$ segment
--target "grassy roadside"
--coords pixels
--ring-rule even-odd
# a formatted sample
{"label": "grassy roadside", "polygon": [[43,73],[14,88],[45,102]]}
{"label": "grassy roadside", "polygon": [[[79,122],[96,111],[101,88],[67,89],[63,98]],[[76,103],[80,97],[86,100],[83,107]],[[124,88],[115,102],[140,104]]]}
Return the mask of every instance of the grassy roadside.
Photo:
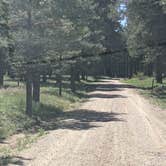
{"label": "grassy roadside", "polygon": [[[89,84],[94,81],[91,77],[88,81],[81,81],[76,84],[78,90],[76,93],[72,93],[70,89],[69,81],[63,81],[63,97],[58,96],[58,88],[57,88],[54,80],[50,80],[46,83],[41,85],[41,100],[40,104],[33,104],[33,111],[34,113],[33,118],[29,118],[29,117],[25,115],[25,86],[22,82],[18,88],[17,82],[6,79],[5,83],[6,87],[1,89],[0,90],[0,157],[3,153],[3,158],[0,158],[3,164],[9,160],[9,156],[15,152],[19,151],[25,148],[30,144],[37,140],[37,138],[43,135],[49,131],[60,128],[59,123],[61,119],[65,119],[65,114],[67,111],[77,107],[87,98],[86,92],[91,90]],[[3,146],[4,143],[9,136],[21,133],[25,135],[23,138],[17,140],[15,144],[14,151],[13,147],[7,146]]]}
{"label": "grassy roadside", "polygon": [[155,86],[153,90],[152,89],[152,82],[153,78],[144,76],[135,76],[134,78],[130,79],[125,79],[121,81],[123,82],[133,86],[134,88],[138,89],[138,90],[140,93],[141,94],[148,98],[152,103],[158,106],[162,109],[166,109],[166,80],[164,80],[163,84],[157,84],[155,81]]}

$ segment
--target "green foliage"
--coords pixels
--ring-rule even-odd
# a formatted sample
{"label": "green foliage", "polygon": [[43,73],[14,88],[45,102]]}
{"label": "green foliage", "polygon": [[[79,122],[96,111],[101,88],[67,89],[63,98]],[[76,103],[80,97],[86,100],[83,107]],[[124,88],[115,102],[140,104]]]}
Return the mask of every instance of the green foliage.
{"label": "green foliage", "polygon": [[152,87],[152,82],[153,78],[151,77],[144,76],[143,78],[143,74],[137,74],[139,75],[135,75],[134,78],[130,79],[126,79],[125,82],[130,84],[131,85],[136,86],[134,87],[139,88],[142,89],[140,88],[145,89],[151,89]]}
{"label": "green foliage", "polygon": [[166,49],[165,45],[166,37],[166,30],[165,32],[166,24],[166,16],[162,9],[162,5],[159,3],[162,1],[144,0],[140,1],[136,0],[133,0],[128,2],[127,9],[128,20],[127,33],[127,40],[128,50],[130,55],[134,60],[135,58],[138,63],[143,63],[146,65],[151,64],[155,65],[156,79],[161,82],[162,81],[158,79],[161,77],[161,73],[165,72],[165,65],[166,58],[165,53]]}
{"label": "green foliage", "polygon": [[10,88],[6,90],[1,90],[0,101],[0,138],[5,138],[10,135],[19,131],[26,130],[33,124],[33,120],[32,120],[25,115],[24,110],[25,105],[25,101],[22,100],[23,96],[23,93],[21,89],[10,89]]}
{"label": "green foliage", "polygon": [[[2,139],[19,132],[30,132],[39,128],[39,134],[43,133],[42,128],[40,128],[40,124],[38,124],[38,120],[44,120],[57,117],[59,115],[64,111],[72,108],[80,102],[85,98],[85,83],[81,83],[77,84],[78,88],[80,89],[77,94],[72,93],[69,88],[69,81],[65,81],[65,89],[63,89],[63,96],[59,97],[58,93],[58,89],[59,88],[55,87],[55,81],[53,85],[51,83],[53,82],[48,82],[49,85],[43,85],[41,89],[41,103],[39,104],[33,104],[33,108],[34,114],[33,118],[29,118],[29,117],[25,115],[25,102],[24,97],[25,99],[24,89],[23,91],[24,87],[23,85],[22,88],[16,87],[15,86],[0,90],[0,139]],[[11,80],[7,79],[9,81],[5,81],[5,83],[12,85],[16,84],[17,83],[13,81],[11,84]]]}
{"label": "green foliage", "polygon": [[155,86],[153,92],[152,89],[152,82],[153,78],[149,77],[143,77],[145,78],[140,80],[140,77],[139,76],[131,79],[124,80],[124,82],[130,85],[131,85],[140,91],[140,93],[144,95],[144,96],[149,98],[152,102],[152,103],[157,105],[164,109],[166,108],[166,81],[165,79],[163,84],[159,84],[155,82]]}
{"label": "green foliage", "polygon": [[8,5],[7,1],[3,0],[1,0],[0,3],[0,81],[1,79],[0,83],[0,87],[3,83],[3,76],[6,71],[6,67],[8,62],[8,52],[9,38],[9,34],[8,17],[8,13],[9,15],[8,9]]}
{"label": "green foliage", "polygon": [[[21,79],[30,85],[26,93],[24,92],[25,86],[22,84],[20,89],[15,87],[11,88],[11,83],[5,86],[7,90],[2,89],[3,92],[1,101],[2,105],[0,109],[1,113],[2,121],[4,131],[1,131],[4,137],[20,131],[26,130],[36,123],[37,119],[28,118],[25,114],[25,106],[29,111],[31,116],[31,103],[32,97],[30,93],[27,93],[38,88],[34,88],[35,81],[39,84],[35,86],[39,88],[41,74],[46,77],[52,74],[56,77],[57,83],[63,82],[63,77],[60,75],[71,74],[71,85],[72,93],[68,88],[64,87],[66,82],[62,83],[63,97],[58,97],[58,89],[49,84],[47,87],[41,87],[41,103],[33,103],[34,116],[42,118],[47,118],[50,113],[54,115],[58,114],[70,107],[75,103],[81,100],[80,98],[87,96],[84,94],[85,90],[82,82],[76,87],[78,93],[73,93],[75,90],[74,83],[79,80],[81,74],[84,80],[88,74],[92,74],[97,75],[98,71],[94,70],[102,63],[98,55],[103,51],[108,50],[114,50],[122,46],[120,19],[118,11],[119,3],[111,1],[107,1],[102,2],[98,0],[64,0],[60,1],[50,0],[46,1],[40,0],[12,0],[7,3],[3,0],[0,7],[1,16],[0,21],[2,20],[4,28],[2,28],[5,32],[1,33],[3,38],[1,41],[6,42],[6,49],[2,59],[7,61],[7,69],[11,78],[16,79]],[[113,58],[107,57],[105,62],[108,68],[110,64],[109,62],[116,59],[117,64],[121,59],[122,54],[116,54]],[[27,98],[30,102],[25,103],[24,96],[28,96]],[[8,44],[6,38],[8,40],[12,38],[12,43]],[[0,65],[0,73],[5,67]],[[71,58],[70,60],[66,61],[63,59]],[[6,59],[8,53],[10,56]],[[17,122],[19,118],[21,122]],[[53,84],[55,87],[55,82]]]}

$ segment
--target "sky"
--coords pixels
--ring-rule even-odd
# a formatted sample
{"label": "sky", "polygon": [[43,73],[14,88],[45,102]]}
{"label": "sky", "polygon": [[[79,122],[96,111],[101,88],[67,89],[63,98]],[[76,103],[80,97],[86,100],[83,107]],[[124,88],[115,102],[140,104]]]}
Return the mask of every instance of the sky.
{"label": "sky", "polygon": [[121,19],[121,24],[124,28],[127,24],[127,17],[125,17],[122,21]]}
{"label": "sky", "polygon": [[[127,24],[127,17],[123,15],[122,18],[122,20],[120,22],[123,27],[125,27]],[[127,4],[121,4],[120,7],[120,11],[126,11],[127,10],[126,5]]]}

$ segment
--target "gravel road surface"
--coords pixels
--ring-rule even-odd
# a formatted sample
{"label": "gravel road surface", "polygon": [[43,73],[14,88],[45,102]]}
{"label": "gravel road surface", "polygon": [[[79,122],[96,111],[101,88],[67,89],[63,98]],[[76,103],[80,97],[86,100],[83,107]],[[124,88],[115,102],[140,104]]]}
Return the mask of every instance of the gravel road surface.
{"label": "gravel road surface", "polygon": [[49,134],[41,138],[38,142],[33,144],[31,148],[21,152],[19,159],[21,160],[22,165],[29,166],[166,166],[166,111],[156,111],[154,107],[149,104],[144,98],[139,95],[131,87],[121,83],[117,80],[105,80],[99,82],[95,91],[89,93],[90,99],[81,106],[78,110],[74,110],[68,113],[68,118],[63,119],[58,129],[50,131]]}

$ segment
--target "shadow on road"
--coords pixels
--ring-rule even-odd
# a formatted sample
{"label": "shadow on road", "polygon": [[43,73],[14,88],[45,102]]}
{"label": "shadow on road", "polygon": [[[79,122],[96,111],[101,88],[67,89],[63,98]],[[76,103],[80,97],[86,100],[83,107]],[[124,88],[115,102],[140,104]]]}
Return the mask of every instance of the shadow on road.
{"label": "shadow on road", "polygon": [[128,97],[123,95],[119,95],[113,94],[115,95],[105,94],[100,93],[97,93],[89,95],[90,98],[108,98],[106,99],[115,98],[126,98]]}
{"label": "shadow on road", "polygon": [[[54,106],[50,105],[48,105],[40,104],[40,111],[36,114],[37,120],[36,120],[34,125],[30,128],[29,132],[33,132],[33,133],[38,131],[38,129],[43,129],[46,131],[62,129],[73,130],[88,130],[101,127],[103,126],[103,123],[110,123],[112,122],[123,123],[126,121],[123,119],[125,115],[124,113],[116,113],[107,111],[103,112],[101,110],[81,109],[64,112],[62,108],[58,108]],[[108,94],[106,93],[108,92],[119,91],[119,93],[124,89],[122,88],[128,88],[128,86],[124,85],[118,85],[112,84],[108,82],[104,85],[105,82],[101,83],[97,83],[91,84],[88,90],[93,92],[94,91],[95,93],[88,95],[87,94],[87,98],[125,98],[127,97],[119,94]],[[0,157],[0,165],[6,166],[10,164],[23,166],[25,160],[31,160],[33,159],[28,159],[17,156],[10,156],[6,157]],[[5,142],[0,142],[5,144]]]}
{"label": "shadow on road", "polygon": [[139,87],[131,85],[125,84],[115,84],[110,82],[112,81],[106,83],[108,84],[105,84],[105,82],[102,81],[100,85],[99,83],[97,87],[97,84],[93,84],[95,85],[97,90],[106,91],[122,91],[122,90],[127,88],[130,89],[137,89],[148,90],[153,88],[151,87]]}
{"label": "shadow on road", "polygon": [[[105,112],[101,112],[93,110],[89,110],[81,109],[79,110],[75,110],[67,112],[63,112],[57,116],[55,119],[53,115],[52,118],[53,119],[46,119],[46,115],[44,119],[41,120],[40,128],[41,127],[47,131],[50,130],[64,129],[77,130],[87,130],[92,128],[101,127],[100,123],[102,122],[104,123],[116,121],[117,122],[124,122],[124,118],[123,120],[122,117],[119,117],[123,114]],[[96,122],[94,126],[93,122]]]}
{"label": "shadow on road", "polygon": [[[122,118],[121,114],[114,113],[108,112],[101,112],[101,110],[88,110],[90,109],[85,110],[81,109],[79,110],[75,110],[67,112],[64,112],[61,108],[57,108],[54,106],[41,104],[40,106],[40,110],[36,116],[38,117],[38,121],[36,122],[39,123],[34,125],[34,126],[38,126],[38,128],[42,128],[47,131],[50,130],[64,129],[77,130],[86,130],[97,127],[101,127],[99,122],[108,122],[114,121],[119,122],[125,122]],[[114,84],[110,82],[104,83],[106,82],[101,82],[99,83],[95,83],[90,85],[90,89],[95,93],[91,93],[87,95],[87,98],[104,98],[108,99],[113,98],[111,99],[120,98],[127,98],[126,96],[122,95],[120,95],[120,91],[124,90],[122,89],[129,87],[125,85],[120,85]],[[119,91],[119,94],[106,93],[110,91],[111,92]],[[94,86],[95,88],[97,90],[94,90]],[[94,124],[93,122],[98,122]]]}
{"label": "shadow on road", "polygon": [[[76,110],[74,111],[73,111],[65,113],[64,119],[61,121],[61,125],[57,126],[63,129],[83,130],[85,130],[97,127],[101,127],[100,123],[103,122],[111,122],[115,121],[117,122],[121,122],[125,121],[123,119],[118,117],[119,116],[122,114],[114,113],[103,112],[99,112],[92,110]],[[95,122],[95,125],[93,125],[93,122]]]}
{"label": "shadow on road", "polygon": [[[64,111],[63,108],[56,107],[52,105],[50,105],[40,104],[39,107],[38,112],[34,112],[34,116],[35,120],[31,127],[29,127],[27,132],[34,133],[38,132],[38,130],[42,128],[47,131],[50,130],[64,129],[77,130],[86,130],[97,127],[101,127],[99,122],[110,122],[112,121],[121,122],[125,121],[120,117],[120,114],[105,112],[101,112],[101,110],[75,110],[67,112]],[[95,93],[85,96],[88,98],[126,98],[125,96],[118,94],[108,94],[105,92],[114,91],[122,91],[125,85],[116,85],[109,82],[105,83],[106,82],[99,82],[101,83],[96,83],[92,84],[87,88],[97,93]],[[92,123],[93,122],[98,122],[97,125]],[[2,143],[6,143],[0,140],[2,145]],[[97,87],[97,91],[95,90]]]}
{"label": "shadow on road", "polygon": [[14,165],[23,166],[24,165],[24,161],[27,160],[31,160],[33,159],[28,159],[23,157],[17,156],[8,156],[6,157],[0,157],[0,166],[7,166],[11,164]]}

